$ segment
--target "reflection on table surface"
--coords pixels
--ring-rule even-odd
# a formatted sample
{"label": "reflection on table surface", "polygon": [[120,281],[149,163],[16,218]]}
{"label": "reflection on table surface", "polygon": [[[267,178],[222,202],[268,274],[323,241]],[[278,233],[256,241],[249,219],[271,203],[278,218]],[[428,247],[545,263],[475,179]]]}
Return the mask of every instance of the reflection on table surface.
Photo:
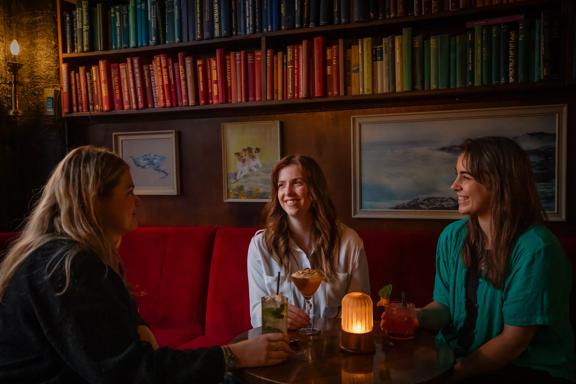
{"label": "reflection on table surface", "polygon": [[[454,355],[447,345],[436,342],[433,334],[423,330],[417,331],[415,340],[401,341],[390,340],[375,329],[374,333],[375,353],[369,354],[350,354],[340,350],[340,319],[317,321],[317,325],[323,332],[316,336],[306,336],[293,332],[288,333],[291,340],[298,340],[293,353],[286,362],[275,366],[239,370],[237,374],[242,381],[248,383],[353,383],[357,384],[372,383],[415,383],[424,382],[440,377],[449,371],[454,361]],[[262,333],[259,327],[236,337],[235,341],[253,337]]]}

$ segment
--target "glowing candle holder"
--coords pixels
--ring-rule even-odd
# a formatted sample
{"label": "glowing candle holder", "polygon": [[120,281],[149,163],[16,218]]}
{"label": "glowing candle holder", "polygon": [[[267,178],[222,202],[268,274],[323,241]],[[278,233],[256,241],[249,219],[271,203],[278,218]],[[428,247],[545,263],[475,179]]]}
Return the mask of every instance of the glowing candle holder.
{"label": "glowing candle holder", "polygon": [[344,296],[341,305],[342,309],[340,346],[343,350],[354,353],[374,353],[374,344],[372,332],[373,328],[373,304],[369,295],[359,292],[351,292]]}

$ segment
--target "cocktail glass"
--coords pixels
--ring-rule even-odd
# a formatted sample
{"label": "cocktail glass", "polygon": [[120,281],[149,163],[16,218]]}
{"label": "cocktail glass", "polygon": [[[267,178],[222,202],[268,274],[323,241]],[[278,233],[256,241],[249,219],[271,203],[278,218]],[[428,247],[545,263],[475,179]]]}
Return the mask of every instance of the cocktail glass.
{"label": "cocktail glass", "polygon": [[305,299],[305,311],[310,319],[310,325],[299,330],[300,333],[306,335],[315,335],[320,333],[319,329],[314,328],[314,321],[312,309],[313,306],[312,297],[317,290],[324,277],[323,273],[320,270],[307,268],[294,272],[291,276],[292,280]]}
{"label": "cocktail glass", "polygon": [[414,338],[415,334],[415,330],[418,324],[417,320],[415,307],[414,303],[391,302],[386,306],[384,318],[384,326],[383,328],[385,332],[390,339],[401,340],[409,340]]}
{"label": "cocktail glass", "polygon": [[280,294],[278,294],[261,297],[262,325],[262,333],[275,333],[277,332],[287,334],[287,312],[288,304],[287,297]]}

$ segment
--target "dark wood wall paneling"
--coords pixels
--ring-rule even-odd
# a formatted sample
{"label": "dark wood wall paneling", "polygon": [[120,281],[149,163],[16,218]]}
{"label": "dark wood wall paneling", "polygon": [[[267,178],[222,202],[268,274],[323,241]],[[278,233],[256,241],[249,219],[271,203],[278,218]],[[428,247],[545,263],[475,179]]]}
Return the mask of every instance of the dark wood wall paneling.
{"label": "dark wood wall paneling", "polygon": [[560,233],[575,231],[572,197],[574,192],[575,153],[569,149],[576,147],[574,110],[576,106],[576,97],[568,92],[549,92],[535,91],[506,97],[496,94],[469,96],[464,99],[439,99],[432,97],[416,101],[352,109],[335,109],[343,107],[326,106],[325,110],[312,110],[320,107],[307,105],[290,107],[290,111],[276,111],[274,107],[251,110],[243,110],[214,113],[222,116],[199,117],[194,112],[107,118],[103,117],[75,121],[75,126],[68,132],[73,146],[87,143],[112,147],[112,132],[140,131],[174,129],[180,133],[180,154],[181,196],[168,196],[142,197],[140,216],[141,225],[218,225],[249,226],[261,224],[262,203],[223,203],[222,182],[222,162],[220,128],[220,123],[233,121],[278,120],[282,122],[282,154],[300,153],[311,155],[319,162],[329,181],[332,196],[342,221],[356,228],[409,228],[427,230],[438,230],[450,222],[445,220],[383,219],[354,219],[351,213],[351,116],[358,115],[471,108],[512,105],[568,103],[568,152],[567,211],[568,221],[564,223],[552,223],[553,229]]}

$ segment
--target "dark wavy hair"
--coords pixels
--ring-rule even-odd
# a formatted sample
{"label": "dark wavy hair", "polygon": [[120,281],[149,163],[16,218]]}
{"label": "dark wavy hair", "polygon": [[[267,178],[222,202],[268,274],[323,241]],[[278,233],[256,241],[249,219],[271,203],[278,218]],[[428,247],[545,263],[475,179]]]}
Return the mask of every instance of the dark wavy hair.
{"label": "dark wavy hair", "polygon": [[280,171],[287,166],[296,165],[301,169],[305,183],[308,187],[311,201],[310,209],[313,220],[312,232],[314,251],[310,258],[312,267],[322,270],[327,280],[333,280],[336,275],[336,265],[335,261],[340,239],[335,208],[329,194],[327,183],[324,174],[316,161],[308,156],[295,154],[284,157],[276,164],[272,172],[272,189],[271,198],[264,208],[263,214],[265,222],[265,229],[264,236],[266,245],[282,268],[286,271],[290,271],[290,265],[292,256],[289,244],[290,239],[287,216],[280,204],[277,197],[278,193],[278,179]]}
{"label": "dark wavy hair", "polygon": [[[527,154],[516,142],[511,139],[503,137],[483,137],[475,139],[467,139],[461,146],[461,155],[468,172],[480,183],[486,187],[491,196],[491,204],[490,208],[492,224],[492,251],[487,253],[485,276],[496,288],[501,288],[508,270],[508,260],[518,237],[531,226],[543,224],[546,219],[538,194],[531,164]],[[477,217],[471,216],[468,222],[468,234],[463,247],[462,256],[464,264],[468,267],[477,267],[474,253],[484,249],[485,236],[480,227]]]}

